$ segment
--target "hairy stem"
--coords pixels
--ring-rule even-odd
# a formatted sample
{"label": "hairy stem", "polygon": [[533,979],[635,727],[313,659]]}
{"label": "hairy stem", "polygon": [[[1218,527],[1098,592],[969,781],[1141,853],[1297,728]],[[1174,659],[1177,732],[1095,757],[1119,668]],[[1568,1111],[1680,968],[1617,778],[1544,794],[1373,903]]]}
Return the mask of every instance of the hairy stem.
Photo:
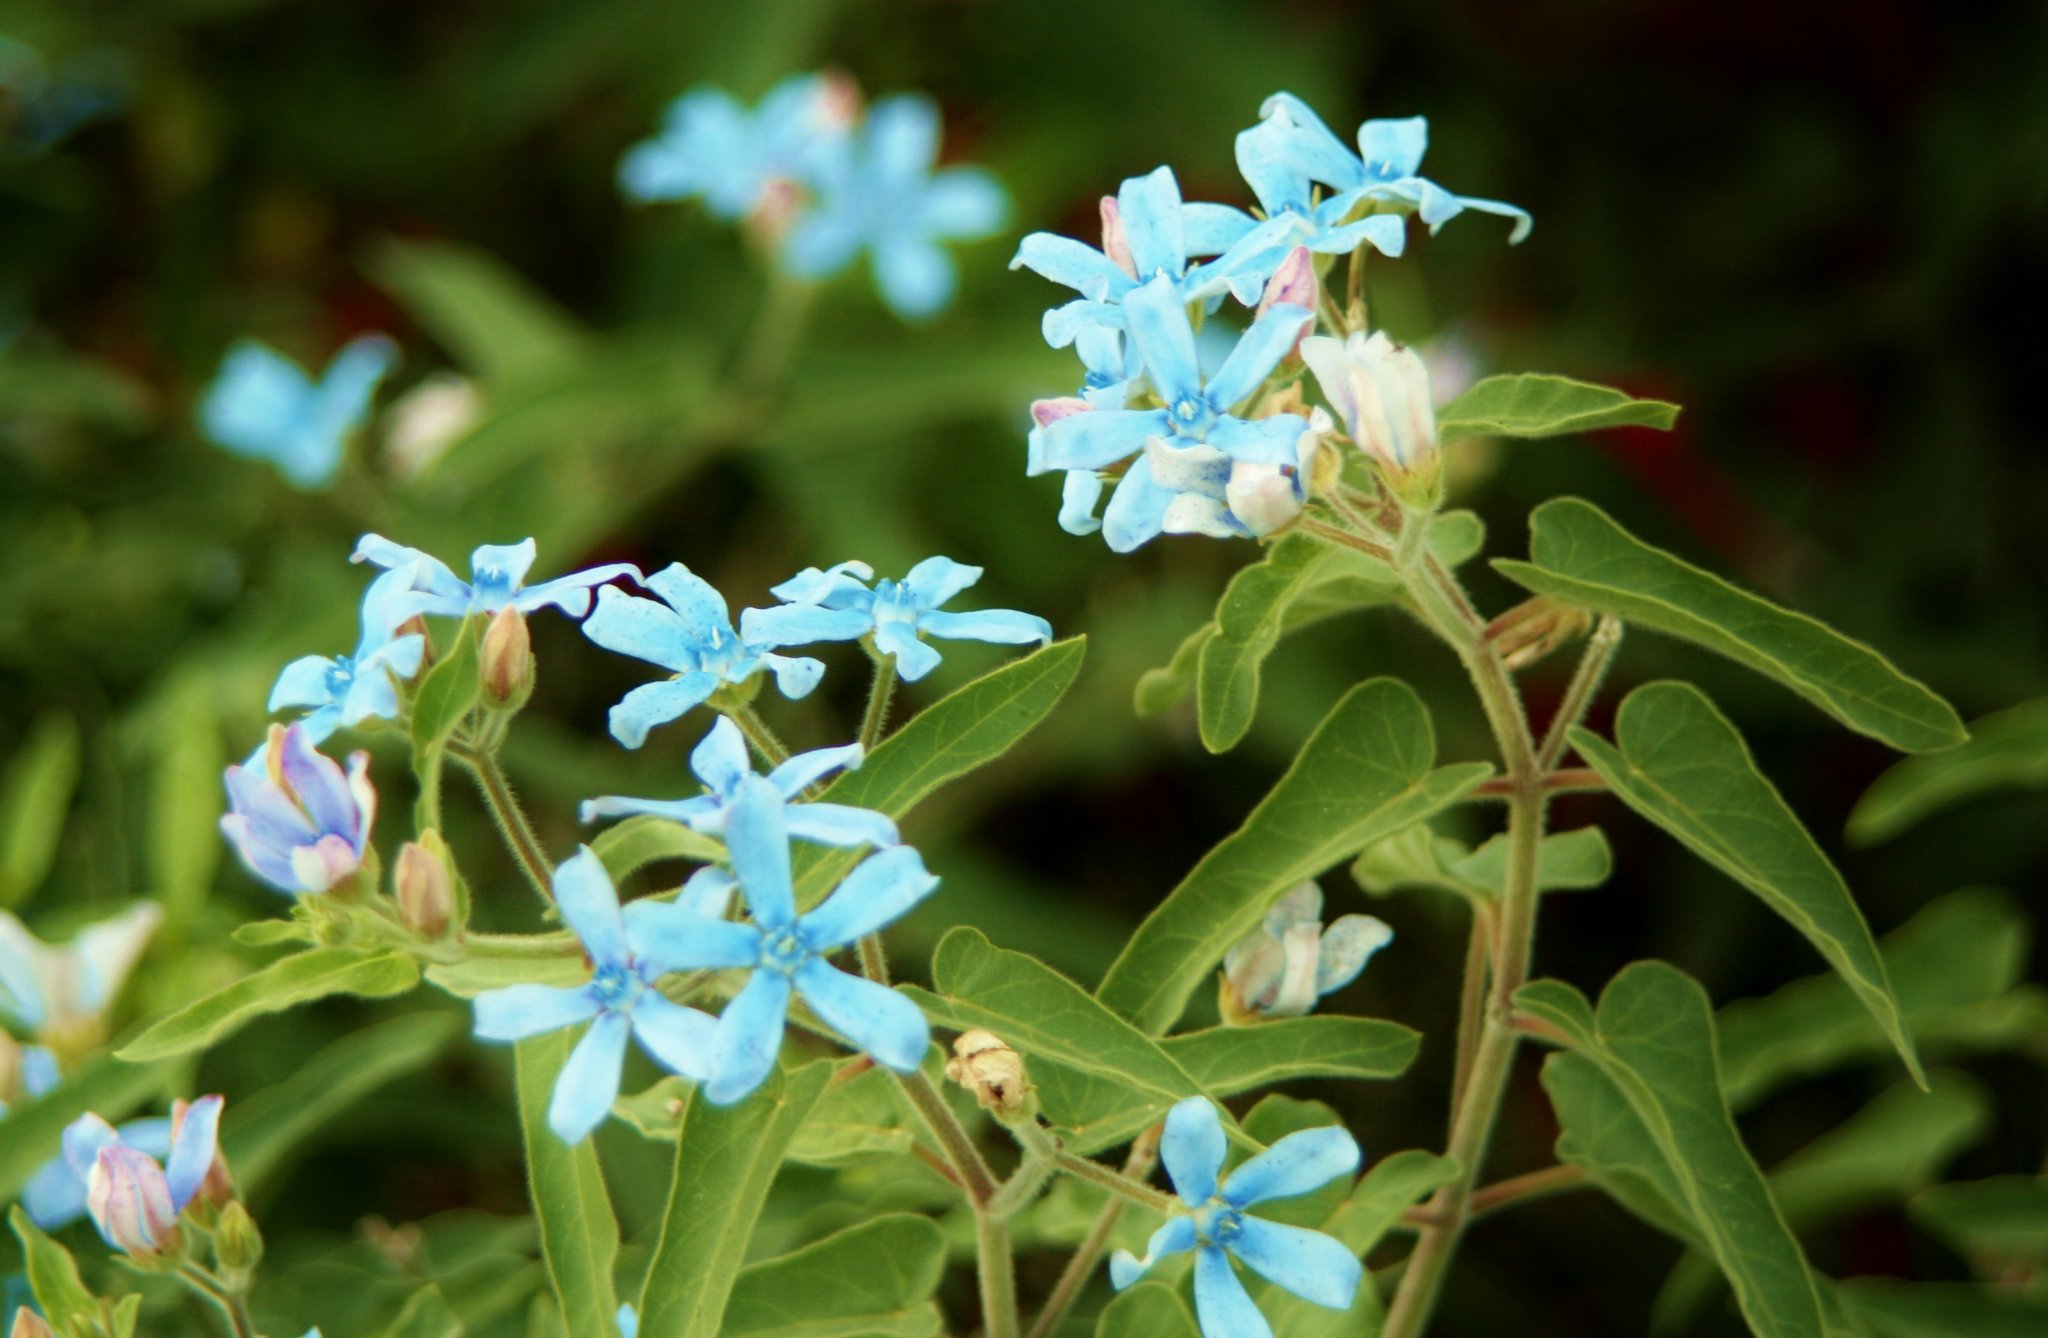
{"label": "hairy stem", "polygon": [[864,753],[871,752],[882,737],[898,677],[895,656],[878,653],[871,687],[858,738]]}
{"label": "hairy stem", "polygon": [[[1125,1209],[1127,1200],[1112,1193],[1064,1269],[1026,1338],[1048,1338],[1092,1275]],[[1142,1184],[1157,1164],[1160,1126],[1155,1126],[1135,1141],[1123,1167],[1123,1175]]]}
{"label": "hairy stem", "polygon": [[255,1329],[240,1294],[199,1265],[187,1263],[179,1267],[179,1275],[193,1291],[207,1299],[219,1310],[235,1338],[253,1338]]}
{"label": "hairy stem", "polygon": [[1183,1206],[1177,1198],[1092,1160],[1055,1147],[1051,1155],[1052,1164],[1061,1172],[1100,1186],[1123,1198],[1162,1213],[1172,1213]]}
{"label": "hairy stem", "polygon": [[1298,528],[1326,541],[1350,548],[1381,560],[1391,562],[1393,554],[1388,548],[1352,531],[1328,524],[1303,514],[1296,522]]}
{"label": "hairy stem", "polygon": [[484,752],[450,741],[447,745],[450,754],[463,764],[475,780],[509,849],[546,905],[553,906],[551,865],[494,753]]}
{"label": "hairy stem", "polygon": [[1484,993],[1487,984],[1493,950],[1493,917],[1487,908],[1474,904],[1466,954],[1457,1040],[1452,1103],[1454,1111],[1461,1100],[1469,1081],[1478,1043],[1480,1025],[1484,1015]]}
{"label": "hairy stem", "polygon": [[765,764],[772,769],[788,759],[789,750],[749,703],[728,707],[727,714],[736,723]]}
{"label": "hairy stem", "polygon": [[1553,769],[1566,750],[1568,731],[1582,721],[1619,646],[1623,630],[1622,621],[1610,615],[1603,615],[1592,633],[1564,696],[1537,750],[1537,764],[1544,772]]}
{"label": "hairy stem", "polygon": [[1590,1174],[1575,1165],[1556,1165],[1510,1178],[1477,1190],[1468,1202],[1469,1217],[1476,1218],[1528,1200],[1590,1184]]}
{"label": "hairy stem", "polygon": [[983,1317],[983,1338],[1017,1338],[1020,1330],[1011,1243],[1006,1220],[986,1211],[976,1213],[978,1277]]}

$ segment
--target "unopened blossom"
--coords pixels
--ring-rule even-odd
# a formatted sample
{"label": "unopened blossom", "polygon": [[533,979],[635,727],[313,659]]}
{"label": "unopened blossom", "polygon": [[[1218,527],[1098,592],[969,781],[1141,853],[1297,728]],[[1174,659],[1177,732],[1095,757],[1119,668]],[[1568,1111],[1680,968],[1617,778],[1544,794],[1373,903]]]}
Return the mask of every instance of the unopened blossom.
{"label": "unopened blossom", "polygon": [[514,545],[481,545],[471,552],[471,580],[463,581],[441,560],[373,533],[363,535],[350,559],[391,570],[411,568],[420,613],[456,617],[474,613],[495,614],[510,608],[526,614],[551,604],[573,617],[581,617],[591,608],[591,588],[624,576],[638,583],[642,577],[637,567],[626,563],[605,564],[528,586],[524,579],[537,554],[536,541],[530,537]]}
{"label": "unopened blossom", "polygon": [[842,563],[827,571],[811,568],[771,591],[786,602],[777,608],[747,610],[742,617],[742,631],[748,638],[790,642],[873,637],[876,651],[895,657],[897,672],[908,681],[921,679],[941,662],[941,654],[923,638],[971,639],[1000,644],[1049,643],[1053,633],[1044,618],[1013,610],[946,611],[939,607],[978,581],[984,570],[935,555],[916,564],[902,580],[873,580],[873,570],[861,562]]}
{"label": "unopened blossom", "polygon": [[[689,765],[707,792],[675,801],[606,796],[584,802],[580,814],[585,823],[603,817],[648,814],[678,822],[708,836],[723,837],[744,781],[755,775],[744,736],[731,719],[721,715],[693,752]],[[842,804],[797,801],[799,795],[833,771],[858,768],[864,755],[861,744],[853,744],[795,754],[769,772],[765,779],[785,799],[787,828],[792,838],[832,845],[895,845],[899,839],[895,824],[885,814]]]}
{"label": "unopened blossom", "polygon": [[858,95],[846,80],[826,74],[807,74],[783,80],[750,109],[722,89],[700,88],[683,93],[668,106],[660,133],[630,149],[619,165],[620,186],[628,197],[646,202],[698,197],[715,217],[734,222],[757,210],[782,183],[816,181],[828,160],[842,155],[858,109]]}
{"label": "unopened blossom", "polygon": [[105,1032],[105,1015],[161,922],[163,909],[153,901],[140,901],[116,916],[87,925],[63,945],[44,944],[12,913],[0,911],[0,1017],[32,1036],[52,1042],[66,1052],[92,1043]]}
{"label": "unopened blossom", "polygon": [[1225,1013],[1236,1018],[1302,1016],[1311,1011],[1317,1000],[1356,980],[1371,957],[1393,940],[1393,930],[1378,918],[1360,914],[1343,915],[1325,927],[1321,921],[1322,895],[1315,882],[1303,882],[1281,898],[1266,915],[1259,928],[1231,948],[1224,959]]}
{"label": "unopened blossom", "polygon": [[1302,340],[1301,354],[1354,442],[1378,465],[1390,483],[1409,500],[1420,502],[1432,493],[1440,473],[1435,413],[1426,365],[1414,350],[1393,343],[1384,332],[1352,332],[1345,341],[1321,335]]}
{"label": "unopened blossom", "polygon": [[419,672],[425,656],[425,637],[417,632],[399,633],[399,629],[422,610],[422,596],[414,589],[421,575],[411,564],[381,574],[367,589],[361,609],[361,635],[354,654],[331,657],[308,655],[287,664],[273,688],[266,709],[300,708],[307,712],[302,722],[311,743],[321,743],[340,726],[353,726],[368,718],[395,718],[401,705],[394,679],[409,679]]}
{"label": "unopened blossom", "polygon": [[322,893],[354,875],[362,863],[376,812],[376,793],[368,778],[368,752],[353,752],[347,770],[314,749],[310,731],[303,723],[287,727],[272,725],[266,744],[244,764],[226,768],[225,780],[231,811],[220,819],[221,829],[246,866],[258,878],[286,895]]}
{"label": "unopened blossom", "polygon": [[[87,1190],[90,1164],[83,1175],[60,1151],[40,1166],[23,1187],[20,1202],[32,1221],[45,1231],[56,1231],[88,1215]],[[172,1144],[172,1120],[159,1116],[127,1121],[113,1130],[118,1143],[158,1159],[169,1155]],[[53,1064],[38,1080],[40,1086],[30,1088],[32,1096],[55,1086],[59,1078]]]}
{"label": "unopened blossom", "polygon": [[207,437],[232,453],[272,462],[294,486],[312,490],[330,482],[340,464],[347,436],[366,419],[377,386],[396,359],[397,347],[383,335],[364,335],[343,346],[316,382],[294,363],[256,340],[243,339],[231,349],[200,405],[200,424]]}
{"label": "unopened blossom", "polygon": [[654,663],[672,672],[673,678],[632,689],[609,713],[610,732],[628,748],[640,748],[651,728],[676,718],[707,700],[722,684],[741,684],[763,668],[770,669],[783,696],[796,700],[808,694],[822,677],[823,664],[814,658],[777,655],[774,648],[792,643],[748,640],[734,629],[725,600],[713,587],[678,562],[646,578],[643,584],[661,598],[660,602],[626,594],[614,587],[600,589],[596,611],[581,625],[586,636],[601,647]]}
{"label": "unopened blossom", "polygon": [[1160,1141],[1161,1158],[1184,1208],[1153,1233],[1142,1261],[1120,1249],[1111,1259],[1112,1282],[1120,1290],[1132,1284],[1161,1256],[1194,1251],[1194,1297],[1203,1338],[1270,1338],[1272,1330],[1231,1266],[1231,1256],[1276,1285],[1312,1303],[1340,1311],[1350,1308],[1363,1275],[1362,1265],[1349,1249],[1325,1233],[1250,1216],[1246,1210],[1263,1201],[1300,1195],[1356,1170],[1362,1160],[1355,1140],[1341,1127],[1314,1128],[1287,1135],[1219,1181],[1226,1156],[1226,1137],[1214,1105],[1204,1097],[1191,1097],[1171,1108]]}
{"label": "unopened blossom", "polygon": [[929,1028],[920,1010],[902,994],[831,965],[831,955],[891,923],[935,890],[938,884],[914,848],[897,845],[865,858],[816,909],[798,915],[792,878],[789,834],[782,795],[765,777],[743,777],[725,829],[732,870],[752,917],[748,923],[716,919],[689,905],[651,905],[645,914],[680,968],[698,970],[747,970],[747,983],[719,1017],[713,1047],[713,1075],[702,1091],[716,1105],[738,1101],[756,1088],[775,1065],[792,993],[799,994],[816,1016],[878,1062],[903,1073],[916,1069],[929,1047]]}
{"label": "unopened blossom", "polygon": [[88,1212],[105,1241],[135,1257],[145,1258],[164,1253],[175,1244],[179,1216],[210,1182],[225,1176],[217,1165],[217,1134],[223,1098],[215,1094],[174,1108],[168,1159],[162,1166],[149,1153],[124,1141],[122,1134],[96,1115],[83,1116],[64,1131],[64,1158],[73,1173],[85,1183]]}
{"label": "unopened blossom", "polygon": [[674,905],[638,900],[622,910],[613,884],[599,857],[586,847],[557,867],[552,881],[553,899],[564,921],[580,940],[594,970],[590,982],[572,988],[525,984],[485,991],[474,998],[476,1036],[492,1041],[518,1041],[585,1022],[590,1024],[558,1076],[548,1114],[550,1128],[567,1143],[579,1143],[604,1120],[616,1099],[629,1035],[664,1068],[699,1081],[711,1076],[713,1019],[703,1012],[671,1002],[654,987],[660,976],[694,965],[668,924],[673,915],[716,922]]}

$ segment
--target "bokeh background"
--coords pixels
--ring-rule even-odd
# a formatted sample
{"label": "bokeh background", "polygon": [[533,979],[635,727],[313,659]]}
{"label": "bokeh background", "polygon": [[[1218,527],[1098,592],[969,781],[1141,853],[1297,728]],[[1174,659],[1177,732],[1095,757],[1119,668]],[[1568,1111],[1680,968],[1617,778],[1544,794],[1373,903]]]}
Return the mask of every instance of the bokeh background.
{"label": "bokeh background", "polygon": [[[1256,729],[1231,756],[1208,757],[1185,714],[1137,719],[1131,686],[1201,620],[1250,545],[1168,539],[1124,559],[1056,529],[1057,484],[1022,477],[1027,401],[1068,389],[1073,364],[1038,339],[1038,314],[1063,292],[1005,266],[1016,237],[1038,227],[1091,235],[1096,198],[1125,177],[1171,163],[1189,197],[1245,202],[1230,147],[1268,92],[1292,89],[1341,126],[1371,115],[1428,115],[1434,179],[1531,209],[1535,233],[1512,249],[1495,221],[1468,215],[1374,274],[1377,319],[1476,371],[1557,371],[1683,402],[1680,429],[1462,450],[1458,498],[1488,519],[1492,554],[1518,554],[1528,507],[1559,492],[1589,496],[1647,537],[1877,645],[1974,716],[2048,692],[2048,465],[2037,427],[2048,256],[2048,12],[2034,4],[1436,3],[1180,0],[682,5],[625,0],[7,3],[0,28],[110,98],[62,134],[12,100],[0,183],[0,751],[69,719],[83,739],[81,779],[53,869],[21,909],[51,934],[145,894],[178,912],[132,1000],[137,1016],[239,968],[225,930],[277,906],[213,846],[219,768],[257,742],[270,678],[289,657],[349,646],[363,573],[343,560],[366,528],[457,559],[476,543],[540,538],[542,575],[600,560],[684,561],[745,605],[798,567],[859,557],[890,573],[931,552],[986,566],[981,602],[1036,611],[1092,642],[1075,694],[1025,748],[906,825],[948,887],[900,933],[902,960],[964,921],[1093,983],[1136,921],[1260,796],[1318,716],[1359,676],[1399,672],[1430,699],[1447,757],[1485,754],[1453,660],[1385,613],[1319,625],[1275,655]],[[785,376],[761,394],[731,390],[770,280],[746,241],[691,207],[627,205],[614,168],[677,91],[708,81],[752,97],[786,72],[842,68],[873,95],[924,88],[945,108],[947,159],[990,166],[1014,195],[1005,236],[962,249],[959,303],[923,329],[895,321],[857,271],[819,294]],[[1642,635],[1625,645],[1615,682],[1689,676],[1740,720],[1764,767],[1839,861],[1880,934],[1955,886],[1998,885],[2037,910],[2048,881],[2048,825],[2039,793],[1990,796],[1868,852],[1843,847],[1841,819],[1892,758],[1739,669]],[[404,1223],[467,1207],[517,1214],[524,1194],[499,1060],[460,1044],[323,1133],[259,1207],[278,1248],[398,1257],[361,1219]],[[436,373],[470,380],[482,418],[439,459],[415,471],[391,450],[387,407],[332,490],[308,495],[198,437],[192,406],[231,340],[255,334],[311,364],[373,328],[405,349],[383,403]],[[1616,806],[1573,800],[1561,822],[1601,821],[1621,861],[1607,889],[1550,899],[1537,967],[1593,989],[1632,958],[1671,959],[1727,1003],[1821,968],[1792,930]],[[1571,1195],[1476,1228],[1445,1304],[1447,1334],[1511,1314],[1526,1334],[1638,1334],[1676,1248],[1593,1195]],[[551,846],[568,848],[579,798],[679,788],[690,723],[627,755],[603,734],[604,709],[642,676],[557,620],[535,619],[541,687],[507,754]],[[1341,1107],[1371,1153],[1439,1144],[1462,927],[1421,895],[1370,906],[1339,872],[1324,881],[1332,910],[1375,909],[1400,938],[1335,1005],[1424,1027],[1425,1058],[1399,1083],[1306,1090]],[[1999,1113],[1951,1168],[1964,1177],[2041,1168],[2048,1087],[2032,1058],[1971,1059]],[[1963,1265],[1880,1203],[1807,1235],[1827,1271],[1961,1278]],[[1775,1095],[1744,1126],[1767,1166],[1840,1121],[1897,1077],[1872,1064]],[[263,1025],[201,1073],[231,1096],[374,1014],[339,1006]],[[775,709],[785,736],[817,746],[851,731],[866,674],[842,655],[815,700]],[[453,819],[493,924],[523,925],[527,898],[462,796]],[[1554,1132],[1528,1063],[1497,1144],[1502,1173],[1544,1164]],[[905,699],[912,707],[996,663],[1001,652],[968,644]],[[1532,702],[1554,701],[1569,664],[1529,671]],[[1688,1332],[1738,1332],[1729,1306],[1710,1304]],[[1517,596],[1474,564],[1480,598],[1499,608]],[[404,791],[398,754],[378,748],[390,795]],[[1027,1288],[1058,1268],[1051,1254],[1026,1263]],[[629,1228],[654,1206],[620,1189]]]}

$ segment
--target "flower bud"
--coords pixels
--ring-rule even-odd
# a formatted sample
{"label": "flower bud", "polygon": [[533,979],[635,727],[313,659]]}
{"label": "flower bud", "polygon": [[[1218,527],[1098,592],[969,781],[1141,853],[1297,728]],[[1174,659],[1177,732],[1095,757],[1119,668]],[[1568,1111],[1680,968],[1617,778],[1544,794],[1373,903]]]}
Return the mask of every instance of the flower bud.
{"label": "flower bud", "polygon": [[529,631],[523,616],[515,606],[508,605],[493,616],[484,634],[481,651],[481,668],[483,693],[488,703],[499,709],[516,710],[522,707],[534,688],[534,668]]}
{"label": "flower bud", "polygon": [[[1299,307],[1314,313],[1319,302],[1319,284],[1312,254],[1306,246],[1299,246],[1291,250],[1268,281],[1257,309],[1257,315],[1263,315],[1273,306],[1283,304]],[[1298,338],[1288,356],[1292,358],[1299,356],[1300,342]],[[1313,327],[1312,323],[1303,326],[1303,335],[1307,334]]]}
{"label": "flower bud", "polygon": [[446,936],[454,915],[455,901],[447,845],[436,830],[427,829],[417,841],[407,842],[401,849],[394,870],[395,898],[401,923],[410,932],[424,941],[434,942]]}
{"label": "flower bud", "polygon": [[376,808],[376,795],[368,777],[368,753],[359,751],[351,756],[348,772],[314,749],[301,723],[288,727],[272,726],[267,744],[244,765],[228,767],[224,776],[232,811],[220,820],[221,829],[253,873],[279,891],[290,894],[327,892],[355,874],[362,864]]}
{"label": "flower bud", "polygon": [[150,1260],[175,1251],[179,1244],[177,1214],[164,1173],[154,1160],[138,1149],[117,1144],[101,1149],[93,1164],[87,1187],[87,1209],[106,1242],[137,1260]]}
{"label": "flower bud", "polygon": [[1102,196],[1100,206],[1104,254],[1128,275],[1138,279],[1136,264],[1121,217],[1119,203],[1115,196]]}
{"label": "flower bud", "polygon": [[26,1305],[22,1305],[16,1311],[10,1331],[10,1338],[56,1338],[55,1332],[46,1320]]}
{"label": "flower bud", "polygon": [[245,1274],[254,1269],[263,1255],[264,1245],[260,1232],[248,1211],[239,1201],[231,1201],[221,1209],[215,1230],[214,1247],[218,1264],[230,1273]]}
{"label": "flower bud", "polygon": [[1355,332],[1343,341],[1321,335],[1302,340],[1301,353],[1356,444],[1372,458],[1394,491],[1411,506],[1430,510],[1439,500],[1440,464],[1436,427],[1427,367],[1415,351],[1395,344],[1382,332],[1369,337]]}
{"label": "flower bud", "polygon": [[945,1071],[950,1080],[972,1092],[979,1104],[1002,1120],[1008,1121],[1028,1116],[1033,1104],[1031,1087],[1021,1057],[1014,1049],[986,1030],[974,1029],[960,1035],[953,1044],[954,1058],[948,1060]]}
{"label": "flower bud", "polygon": [[[1309,424],[1297,441],[1298,462],[1295,466],[1233,461],[1224,495],[1230,511],[1255,536],[1263,538],[1280,531],[1300,516],[1319,476],[1323,440],[1333,426],[1327,413],[1319,408],[1306,412]],[[1301,411],[1284,407],[1275,412]]]}
{"label": "flower bud", "polygon": [[1563,645],[1583,634],[1591,627],[1592,615],[1584,609],[1554,604],[1547,596],[1537,596],[1510,610],[1487,627],[1484,638],[1502,658],[1505,667],[1512,671],[1518,671],[1544,658]]}

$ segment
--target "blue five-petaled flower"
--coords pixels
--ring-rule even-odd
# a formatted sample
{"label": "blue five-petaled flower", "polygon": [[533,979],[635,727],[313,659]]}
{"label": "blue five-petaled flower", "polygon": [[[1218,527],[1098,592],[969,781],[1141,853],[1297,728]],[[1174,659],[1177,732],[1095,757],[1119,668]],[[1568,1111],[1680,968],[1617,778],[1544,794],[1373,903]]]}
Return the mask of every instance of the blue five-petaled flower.
{"label": "blue five-petaled flower", "polygon": [[272,690],[267,707],[272,712],[291,706],[308,710],[302,722],[308,742],[318,745],[342,725],[353,726],[368,718],[389,718],[398,715],[400,703],[393,678],[410,679],[421,667],[425,651],[424,637],[418,633],[394,634],[399,626],[421,611],[421,597],[414,588],[419,578],[416,568],[410,565],[386,572],[369,585],[361,610],[361,638],[354,654],[334,657],[306,656],[287,664]]}
{"label": "blue five-petaled flower", "polygon": [[1244,1210],[1260,1202],[1302,1194],[1356,1170],[1361,1160],[1356,1142],[1344,1128],[1328,1127],[1299,1131],[1281,1139],[1219,1181],[1226,1154],[1226,1138],[1214,1106],[1204,1097],[1189,1097],[1168,1113],[1160,1146],[1162,1160],[1186,1211],[1174,1215],[1152,1235],[1143,1261],[1120,1249],[1111,1260],[1112,1282],[1120,1290],[1132,1284],[1159,1256],[1194,1251],[1194,1294],[1203,1338],[1271,1338],[1271,1328],[1234,1272],[1228,1257],[1232,1255],[1269,1281],[1313,1303],[1341,1311],[1351,1306],[1363,1274],[1360,1262],[1348,1248],[1324,1233],[1249,1216]]}
{"label": "blue five-petaled flower", "polygon": [[[709,793],[672,801],[606,796],[584,802],[581,811],[582,820],[647,813],[672,820],[709,836],[723,837],[744,781],[754,775],[745,739],[733,720],[721,715],[692,753],[690,766]],[[786,827],[793,838],[831,845],[896,845],[899,839],[895,824],[884,814],[843,804],[794,802],[799,794],[833,770],[858,768],[864,754],[861,744],[796,753],[765,777],[786,802]]]}
{"label": "blue five-petaled flower", "polygon": [[484,992],[475,997],[475,1035],[488,1040],[518,1041],[586,1021],[591,1024],[559,1073],[548,1113],[549,1125],[565,1142],[578,1143],[603,1121],[617,1097],[628,1035],[634,1036],[660,1064],[699,1082],[711,1076],[714,1019],[700,1011],[671,1002],[653,987],[660,976],[691,965],[691,938],[715,920],[678,905],[642,900],[621,909],[613,883],[598,857],[586,847],[557,867],[552,883],[555,902],[564,920],[581,941],[594,969],[588,984],[567,988],[526,983]]}
{"label": "blue five-petaled flower", "polygon": [[895,657],[897,671],[905,680],[918,681],[941,662],[940,653],[921,638],[925,636],[1006,644],[1048,643],[1052,635],[1051,625],[1043,618],[1013,610],[944,611],[939,607],[980,579],[983,569],[936,556],[919,561],[902,580],[873,581],[873,570],[861,562],[844,562],[824,572],[812,567],[771,590],[786,603],[776,608],[745,610],[740,624],[746,639],[786,644],[873,636],[877,651]]}
{"label": "blue five-petaled flower", "polygon": [[366,418],[377,386],[396,358],[396,346],[384,335],[363,335],[343,347],[316,383],[295,363],[255,340],[243,339],[230,350],[200,406],[200,423],[207,437],[232,453],[270,461],[296,487],[315,490],[331,480],[340,464],[346,437]]}
{"label": "blue five-petaled flower", "polygon": [[573,617],[581,617],[591,608],[591,588],[623,576],[640,582],[639,568],[627,563],[606,564],[532,585],[523,583],[538,550],[532,537],[511,545],[481,545],[472,551],[470,581],[464,582],[441,560],[373,533],[362,535],[350,561],[370,563],[387,570],[413,566],[420,613],[457,617],[475,613],[494,614],[508,607],[525,614],[551,604]]}
{"label": "blue five-petaled flower", "polygon": [[660,134],[634,146],[620,163],[620,186],[628,196],[645,202],[700,197],[713,216],[735,222],[760,206],[778,181],[814,181],[827,158],[844,153],[853,96],[825,75],[811,74],[784,79],[751,111],[722,89],[700,88],[684,93],[668,107]]}

